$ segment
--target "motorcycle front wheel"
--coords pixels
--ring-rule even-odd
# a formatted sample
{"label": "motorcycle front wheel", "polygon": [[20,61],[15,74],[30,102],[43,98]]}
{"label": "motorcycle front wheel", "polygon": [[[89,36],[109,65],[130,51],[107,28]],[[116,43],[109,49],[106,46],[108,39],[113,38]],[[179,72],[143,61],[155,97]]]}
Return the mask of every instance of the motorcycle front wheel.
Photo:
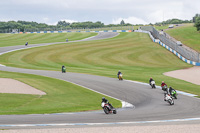
{"label": "motorcycle front wheel", "polygon": [[106,107],[103,108],[103,109],[105,113],[105,114],[109,114],[109,109]]}

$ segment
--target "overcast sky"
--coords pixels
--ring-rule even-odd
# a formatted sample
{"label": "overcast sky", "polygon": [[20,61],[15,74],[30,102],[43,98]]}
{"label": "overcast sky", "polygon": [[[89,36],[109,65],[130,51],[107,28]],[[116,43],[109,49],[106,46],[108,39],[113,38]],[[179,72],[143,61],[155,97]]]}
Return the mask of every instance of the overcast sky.
{"label": "overcast sky", "polygon": [[77,22],[94,21],[92,22],[100,21],[106,24],[119,24],[122,19],[127,23],[136,24],[146,24],[151,23],[160,22],[164,20],[175,18],[184,19],[190,20],[196,13],[200,13],[200,0],[0,0],[0,21],[20,20],[29,21],[35,21],[41,23],[53,24],[57,24],[57,22],[61,20],[65,20],[68,22]]}

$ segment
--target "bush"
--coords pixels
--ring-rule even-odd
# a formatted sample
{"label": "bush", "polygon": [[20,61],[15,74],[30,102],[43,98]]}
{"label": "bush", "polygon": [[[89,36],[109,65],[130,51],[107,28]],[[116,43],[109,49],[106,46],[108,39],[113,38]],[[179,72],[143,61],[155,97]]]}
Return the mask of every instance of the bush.
{"label": "bush", "polygon": [[197,31],[200,31],[200,17],[199,17],[197,18],[196,19],[195,26],[197,29]]}

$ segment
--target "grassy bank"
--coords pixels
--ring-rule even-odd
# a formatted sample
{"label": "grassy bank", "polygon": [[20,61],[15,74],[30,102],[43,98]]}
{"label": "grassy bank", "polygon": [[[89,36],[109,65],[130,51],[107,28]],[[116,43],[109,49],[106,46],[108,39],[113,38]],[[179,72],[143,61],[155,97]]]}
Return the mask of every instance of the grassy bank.
{"label": "grassy bank", "polygon": [[35,69],[55,70],[60,71],[61,64],[67,66],[67,71],[73,72],[84,73],[112,77],[116,77],[116,74],[120,69],[124,75],[124,79],[137,80],[135,81],[148,82],[149,77],[154,77],[158,86],[163,80],[169,85],[167,86],[172,86],[176,89],[200,95],[200,87],[187,82],[169,77],[163,75],[164,72],[191,67],[191,65],[186,64],[164,48],[155,43],[152,42],[147,34],[141,33],[121,33],[120,35],[114,38],[104,40],[72,43],[55,45],[18,51],[10,53],[0,56],[0,64],[4,64],[10,66],[26,68]]}
{"label": "grassy bank", "polygon": [[184,44],[199,52],[200,52],[200,32],[199,32],[195,29],[197,28],[192,25],[194,24],[186,24],[186,25],[172,29],[166,31],[169,35],[173,37],[177,40],[181,41]]}
{"label": "grassy bank", "polygon": [[0,47],[12,46],[17,45],[23,45],[27,42],[29,42],[29,44],[49,43],[52,42],[65,42],[67,37],[69,41],[79,40],[93,36],[98,34],[96,33],[42,33],[38,34],[34,33],[36,34],[0,34]]}
{"label": "grassy bank", "polygon": [[[67,82],[51,78],[44,77],[40,76],[25,74],[24,74],[5,72],[0,71],[0,78],[12,78],[21,81],[34,87],[47,93],[47,95],[41,96],[37,95],[17,94],[1,94],[0,92],[0,115],[11,114],[40,114],[49,113],[68,112],[72,112],[92,110],[97,110],[102,108],[100,106],[102,95],[86,89]],[[117,107],[121,107],[121,102],[111,98],[108,98],[111,103],[113,103],[113,105]]]}

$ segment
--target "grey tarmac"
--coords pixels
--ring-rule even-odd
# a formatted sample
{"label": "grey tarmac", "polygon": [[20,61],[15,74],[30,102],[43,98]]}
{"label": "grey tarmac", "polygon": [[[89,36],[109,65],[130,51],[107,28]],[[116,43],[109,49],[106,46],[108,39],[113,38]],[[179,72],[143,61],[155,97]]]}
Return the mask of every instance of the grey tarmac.
{"label": "grey tarmac", "polygon": [[[162,90],[158,89],[153,89],[149,86],[126,81],[118,81],[118,79],[92,75],[76,73],[72,73],[68,72],[63,74],[63,73],[56,71],[33,70],[27,69],[7,67],[0,66],[0,71],[6,71],[24,73],[33,74],[55,78],[74,83],[91,89],[111,96],[130,103],[133,104],[136,108],[128,109],[119,109],[117,115],[106,115],[102,110],[98,111],[90,112],[77,113],[45,114],[21,115],[0,115],[0,126],[5,129],[7,125],[30,124],[51,124],[74,123],[107,123],[130,122],[142,122],[147,125],[146,121],[158,121],[158,122],[149,123],[155,125],[161,123],[159,121],[176,119],[196,118],[200,118],[200,100],[196,98],[192,97],[185,96],[180,94],[177,100],[175,100],[175,105],[171,106],[164,101],[164,95]],[[188,124],[188,121],[185,121],[184,124]],[[115,36],[118,34],[113,34],[111,35]],[[199,123],[199,120],[194,121]],[[106,37],[109,33],[106,33]],[[3,51],[6,52],[6,50]],[[129,123],[126,124],[129,125]],[[12,127],[7,127],[8,128]]]}

